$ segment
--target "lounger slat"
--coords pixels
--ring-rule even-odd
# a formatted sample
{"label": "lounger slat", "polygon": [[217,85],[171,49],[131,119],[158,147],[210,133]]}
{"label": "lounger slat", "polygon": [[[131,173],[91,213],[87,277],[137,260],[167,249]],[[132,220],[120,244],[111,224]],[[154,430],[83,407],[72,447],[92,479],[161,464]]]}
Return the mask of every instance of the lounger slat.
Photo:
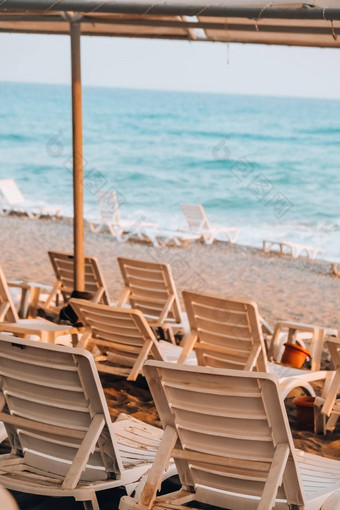
{"label": "lounger slat", "polygon": [[144,288],[147,286],[148,289],[155,291],[163,291],[164,289],[164,278],[163,280],[162,275],[160,272],[160,279],[156,280],[154,278],[150,279],[143,277],[144,275],[143,274],[136,276],[135,276],[129,272],[129,277],[130,287],[133,288]]}
{"label": "lounger slat", "polygon": [[121,328],[110,328],[107,324],[105,327],[94,325],[91,320],[89,323],[92,327],[93,335],[94,338],[112,339],[113,341],[135,345],[141,345],[144,343],[143,338],[138,332],[132,330],[131,334],[128,334],[125,329],[122,333]]}
{"label": "lounger slat", "polygon": [[141,344],[135,344],[126,342],[126,343],[120,342],[122,343],[117,343],[112,339],[105,340],[102,336],[102,338],[95,338],[95,343],[98,348],[103,348],[107,352],[118,350],[122,352],[133,354],[139,354],[141,349]]}
{"label": "lounger slat", "polygon": [[[43,369],[38,372],[37,370],[37,365],[20,364],[20,372],[17,374],[18,368],[15,363],[11,363],[12,359],[6,364],[0,361],[0,369],[1,375],[6,375],[7,377],[16,378],[22,381],[29,380],[35,384],[44,386],[49,380],[50,382],[49,386],[52,387],[68,390],[68,389],[73,390],[81,388],[78,373],[65,371],[63,374],[60,370],[56,371],[50,368]],[[37,371],[32,375],[32,370]]]}
{"label": "lounger slat", "polygon": [[153,300],[157,302],[158,301],[163,302],[167,300],[168,296],[168,292],[165,290],[163,285],[163,289],[156,290],[154,289],[145,288],[131,284],[130,283],[131,294],[131,298],[129,299],[144,299],[152,301]]}
{"label": "lounger slat", "polygon": [[211,343],[212,345],[221,346],[226,345],[230,348],[234,348],[236,350],[245,351],[249,352],[253,343],[250,335],[245,336],[244,334],[248,333],[243,330],[240,331],[239,335],[233,330],[227,330],[224,334],[218,333],[214,331],[205,330],[198,328],[197,330],[201,343]]}

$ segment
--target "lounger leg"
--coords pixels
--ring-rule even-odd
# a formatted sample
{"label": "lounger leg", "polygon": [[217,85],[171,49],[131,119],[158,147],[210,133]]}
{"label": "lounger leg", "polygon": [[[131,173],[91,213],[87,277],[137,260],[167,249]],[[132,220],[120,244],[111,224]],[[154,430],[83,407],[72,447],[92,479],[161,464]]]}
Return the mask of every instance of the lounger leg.
{"label": "lounger leg", "polygon": [[96,495],[95,493],[92,497],[92,499],[87,501],[83,501],[84,510],[100,510],[100,509]]}
{"label": "lounger leg", "polygon": [[321,360],[324,342],[325,335],[325,331],[321,329],[316,329],[313,334],[312,342],[311,347],[312,360],[311,361],[311,369],[312,371],[316,371],[320,369]]}

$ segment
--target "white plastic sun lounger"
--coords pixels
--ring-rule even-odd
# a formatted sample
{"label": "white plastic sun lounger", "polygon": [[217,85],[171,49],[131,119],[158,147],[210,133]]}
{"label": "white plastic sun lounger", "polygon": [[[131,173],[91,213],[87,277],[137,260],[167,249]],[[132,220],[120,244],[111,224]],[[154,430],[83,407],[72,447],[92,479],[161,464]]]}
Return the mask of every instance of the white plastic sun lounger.
{"label": "white plastic sun lounger", "polygon": [[[141,495],[135,499],[123,495],[118,510],[188,510],[185,504],[191,502],[193,507],[197,509],[197,502],[229,510],[286,510],[291,509],[320,510],[334,510],[340,508],[340,461],[311,454],[295,449],[286,411],[276,377],[269,374],[202,367],[187,367],[154,361],[148,361],[144,370],[164,431],[163,439]],[[160,474],[169,462],[169,458],[174,458],[182,486],[179,491],[157,497],[157,490],[161,481]]]}
{"label": "white plastic sun lounger", "polygon": [[[12,449],[11,454],[0,455],[0,485],[12,490],[55,497],[72,497],[83,502],[86,510],[99,510],[96,493],[102,490],[125,486],[129,495],[152,465],[162,434],[161,430],[124,415],[112,424],[101,383],[92,355],[86,350],[45,344],[24,339],[12,338],[0,335],[0,370],[2,376],[0,382],[0,419],[5,423]],[[174,475],[172,468],[163,477]]]}
{"label": "white plastic sun lounger", "polygon": [[277,252],[276,247],[278,248],[278,252],[280,255],[287,254],[292,256],[292,258],[298,258],[300,255],[305,254],[309,260],[315,260],[318,254],[322,252],[320,249],[313,247],[287,241],[277,241],[263,240],[263,253]]}
{"label": "white plastic sun lounger", "polygon": [[183,291],[183,298],[189,321],[191,333],[183,347],[183,351],[179,358],[178,362],[183,363],[190,352],[195,349],[198,365],[220,368],[230,368],[246,370],[256,370],[275,374],[279,378],[281,392],[284,399],[291,390],[297,387],[301,387],[311,395],[315,397],[315,392],[310,382],[329,378],[334,374],[330,371],[315,371],[292,368],[274,363],[268,362],[265,348],[257,305],[251,301],[220,298],[222,297],[194,293],[189,291]]}
{"label": "white plastic sun lounger", "polygon": [[[50,251],[48,253],[56,278],[56,282],[45,304],[45,308],[50,308],[58,292],[62,294],[65,303],[67,303],[74,288],[74,254]],[[92,301],[98,303],[109,304],[110,299],[107,287],[97,258],[93,257],[85,257],[85,291],[93,295]]]}
{"label": "white plastic sun lounger", "polygon": [[224,236],[228,242],[235,243],[239,235],[240,229],[235,227],[221,227],[217,226],[215,227],[211,226],[206,213],[202,205],[196,204],[182,204],[181,207],[187,224],[185,230],[200,236],[206,244],[212,244],[216,239],[218,235],[221,239],[221,241]]}
{"label": "white plastic sun lounger", "polygon": [[156,228],[143,226],[139,232],[142,240],[149,242],[156,248],[163,248],[169,246],[174,246],[182,248],[185,248],[190,242],[194,242],[201,239],[201,235],[193,233],[187,232],[182,232],[178,230],[172,230],[163,228]]}
{"label": "white plastic sun lounger", "polygon": [[[20,306],[21,312],[21,317],[26,317],[28,312],[35,317],[37,306],[46,310],[52,310],[57,311],[68,302],[70,296],[74,289],[74,254],[50,251],[49,250],[48,254],[56,279],[55,283],[53,287],[33,282],[8,282],[9,287],[16,287],[22,289],[22,294]],[[92,301],[107,304],[109,304],[110,299],[107,287],[97,258],[93,257],[85,257],[85,291],[92,295]]]}
{"label": "white plastic sun lounger", "polygon": [[[172,362],[177,362],[178,358],[182,351],[181,347],[177,346],[165,341],[158,341],[144,316],[139,310],[118,308],[92,303],[88,301],[71,299],[70,303],[86,330],[78,345],[91,350],[95,358],[97,369],[102,372],[125,377],[129,380],[135,381],[139,375],[143,375],[143,366],[145,361],[150,358]],[[187,359],[187,363],[197,364],[196,356],[193,352]]]}
{"label": "white plastic sun lounger", "polygon": [[56,217],[60,214],[61,207],[39,206],[28,206],[25,199],[17,185],[13,179],[2,179],[0,182],[0,211],[7,216],[11,212],[16,212],[25,214],[31,218],[36,218],[38,219],[42,216],[47,216]]}
{"label": "white plastic sun lounger", "polygon": [[156,224],[139,219],[135,221],[129,220],[121,220],[119,209],[119,204],[116,192],[112,190],[108,191],[99,191],[97,195],[99,206],[100,217],[97,219],[93,219],[89,220],[89,225],[92,232],[97,233],[107,228],[113,237],[119,241],[124,242],[133,237],[141,238],[140,231],[143,226],[153,227]]}
{"label": "white plastic sun lounger", "polygon": [[167,264],[130,259],[119,257],[117,259],[121,272],[125,287],[117,304],[118,307],[122,307],[128,304],[133,308],[141,311],[144,315],[152,327],[160,327],[169,333],[170,340],[175,344],[174,334],[174,330],[179,329],[185,329],[183,322],[183,316],[174,280],[171,273],[171,267]]}

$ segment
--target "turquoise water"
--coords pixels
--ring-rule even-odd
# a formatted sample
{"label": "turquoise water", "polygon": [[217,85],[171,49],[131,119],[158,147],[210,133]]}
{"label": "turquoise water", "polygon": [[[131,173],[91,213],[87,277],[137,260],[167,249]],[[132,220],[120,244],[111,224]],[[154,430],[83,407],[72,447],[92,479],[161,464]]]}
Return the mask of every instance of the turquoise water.
{"label": "turquoise water", "polygon": [[[263,238],[284,239],[306,243],[323,249],[322,258],[340,261],[340,101],[331,100],[286,98],[95,88],[85,88],[83,92],[84,126],[85,217],[96,216],[96,191],[115,189],[120,199],[122,217],[138,219],[143,216],[164,225],[177,226],[182,223],[180,203],[202,203],[213,223],[241,227],[240,243],[259,246]],[[61,204],[64,215],[72,215],[71,136],[70,90],[68,86],[0,83],[0,124],[1,178],[13,177],[30,203]]]}

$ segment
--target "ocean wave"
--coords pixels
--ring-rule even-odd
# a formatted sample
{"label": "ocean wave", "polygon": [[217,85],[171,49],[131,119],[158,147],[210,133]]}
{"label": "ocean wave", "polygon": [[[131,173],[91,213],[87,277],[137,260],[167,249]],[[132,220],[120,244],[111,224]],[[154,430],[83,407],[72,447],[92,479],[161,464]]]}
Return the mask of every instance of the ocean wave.
{"label": "ocean wave", "polygon": [[36,137],[30,136],[32,135],[27,135],[20,133],[0,133],[0,143],[3,142],[25,143],[29,143],[35,141],[36,141]]}
{"label": "ocean wave", "polygon": [[321,135],[329,136],[330,135],[340,135],[340,127],[331,127],[321,128],[315,127],[315,128],[304,130],[306,129],[300,130],[299,131],[299,132],[304,134]]}

